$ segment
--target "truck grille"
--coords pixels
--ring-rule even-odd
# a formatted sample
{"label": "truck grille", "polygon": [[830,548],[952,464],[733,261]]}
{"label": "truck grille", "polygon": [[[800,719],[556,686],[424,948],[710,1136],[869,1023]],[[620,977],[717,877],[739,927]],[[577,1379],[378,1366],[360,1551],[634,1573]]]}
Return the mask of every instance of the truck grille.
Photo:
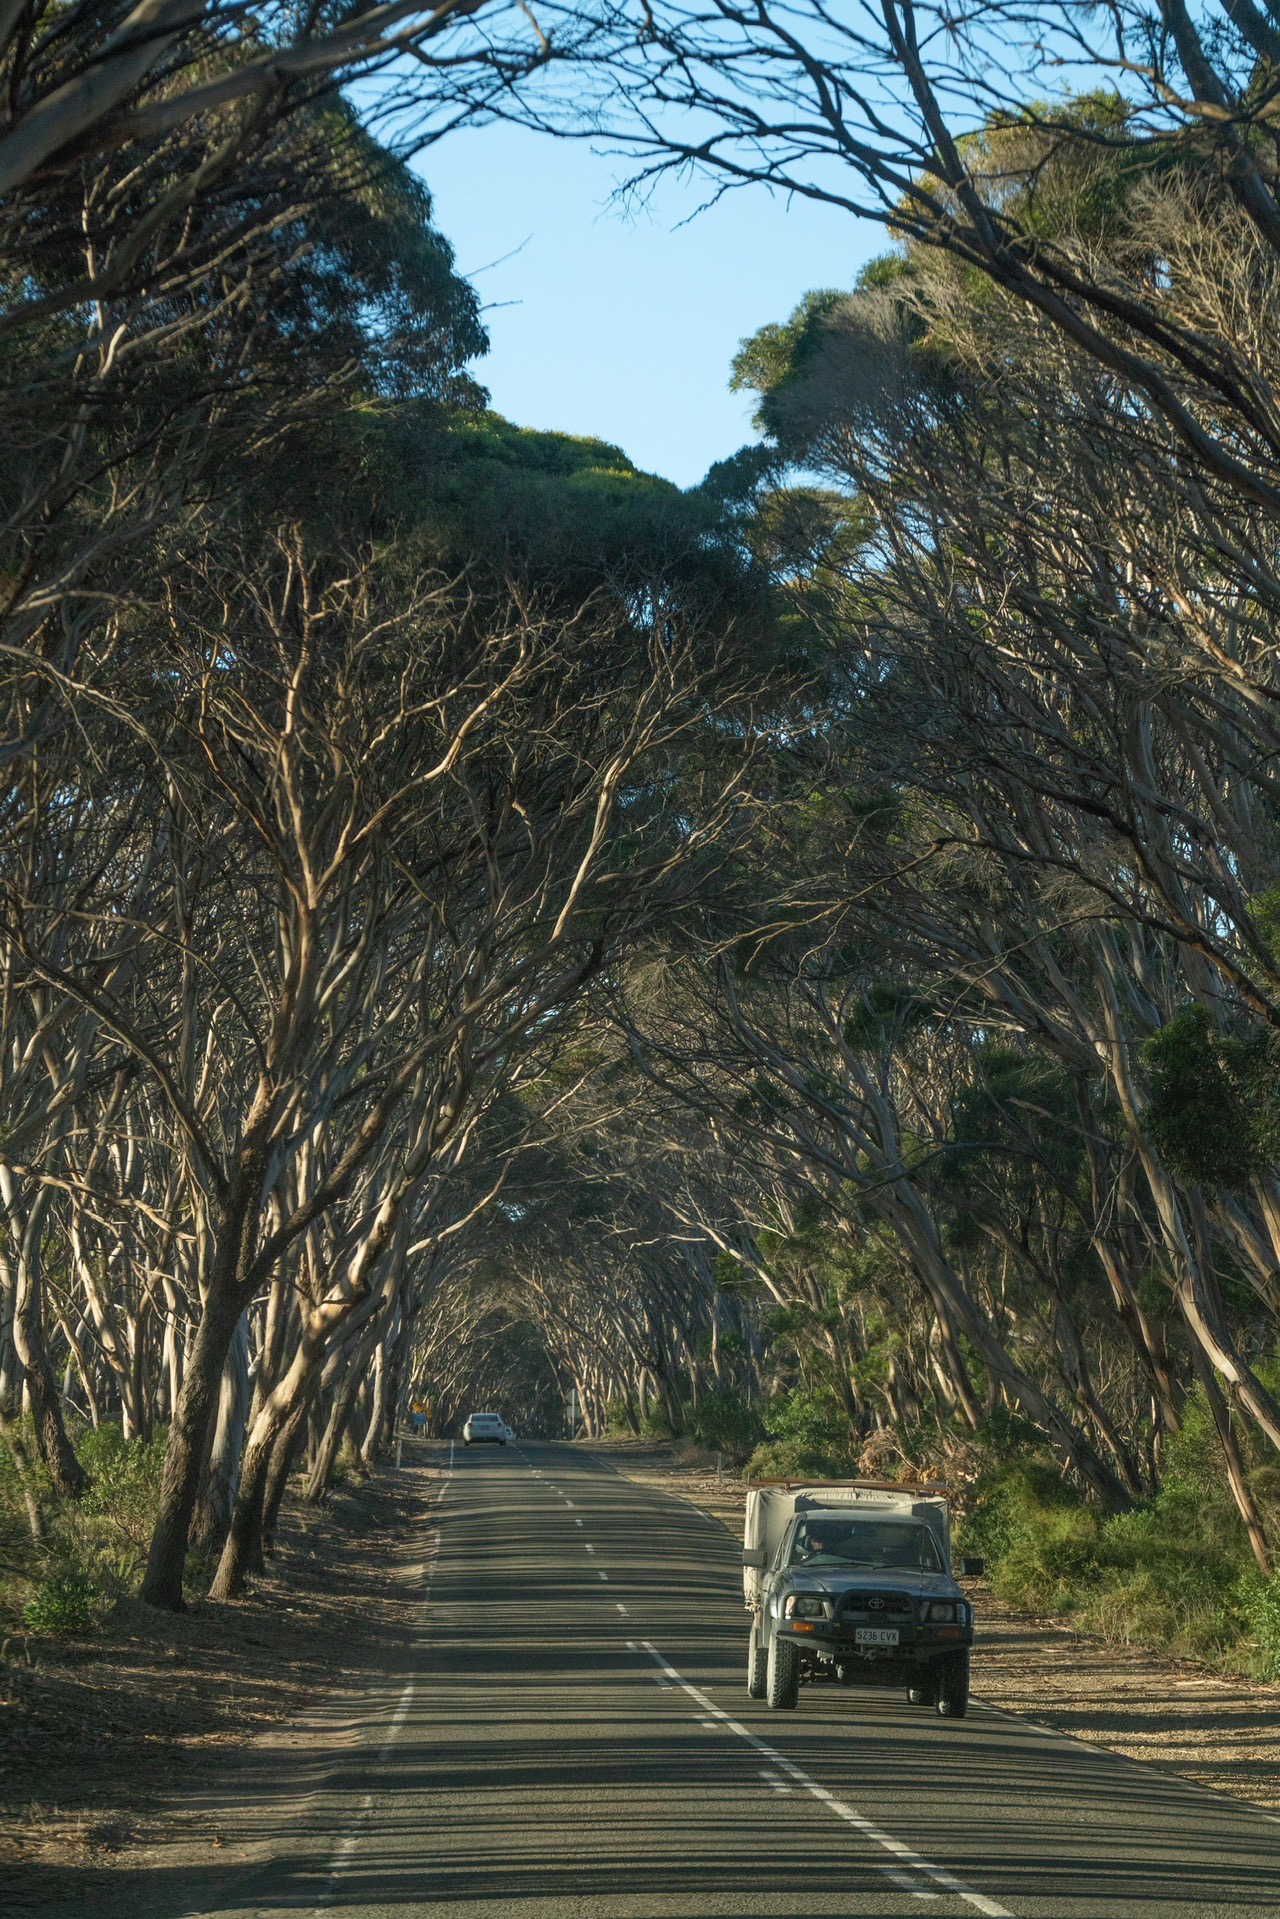
{"label": "truck grille", "polygon": [[857,1592],[846,1595],[838,1616],[843,1620],[860,1624],[895,1623],[914,1618],[915,1609],[911,1596],[900,1592]]}

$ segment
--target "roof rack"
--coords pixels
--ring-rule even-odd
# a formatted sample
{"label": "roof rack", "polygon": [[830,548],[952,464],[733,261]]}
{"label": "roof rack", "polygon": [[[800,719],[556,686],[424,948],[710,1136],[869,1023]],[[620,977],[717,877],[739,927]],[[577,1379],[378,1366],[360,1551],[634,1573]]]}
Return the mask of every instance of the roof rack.
{"label": "roof rack", "polygon": [[747,1478],[747,1488],[780,1488],[788,1491],[797,1488],[848,1487],[926,1496],[946,1496],[948,1491],[945,1482],[927,1482],[907,1484],[902,1482],[862,1478],[836,1479],[822,1479],[807,1476],[783,1478]]}

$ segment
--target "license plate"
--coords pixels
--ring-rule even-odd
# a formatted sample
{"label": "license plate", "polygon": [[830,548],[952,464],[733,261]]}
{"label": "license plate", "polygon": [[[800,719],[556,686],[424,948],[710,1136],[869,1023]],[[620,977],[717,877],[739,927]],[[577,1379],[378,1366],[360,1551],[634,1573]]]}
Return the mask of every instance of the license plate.
{"label": "license plate", "polygon": [[855,1632],[855,1641],[858,1646],[890,1647],[899,1645],[899,1630],[884,1628],[857,1628]]}

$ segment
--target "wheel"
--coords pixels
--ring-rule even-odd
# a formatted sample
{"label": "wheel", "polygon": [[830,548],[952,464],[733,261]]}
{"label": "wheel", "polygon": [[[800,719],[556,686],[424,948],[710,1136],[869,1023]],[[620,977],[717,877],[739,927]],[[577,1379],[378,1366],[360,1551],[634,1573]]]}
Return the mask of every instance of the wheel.
{"label": "wheel", "polygon": [[794,1642],[775,1632],[770,1638],[767,1656],[766,1692],[769,1706],[773,1709],[794,1709],[797,1703],[799,1688],[799,1652]]}
{"label": "wheel", "polygon": [[758,1621],[753,1620],[750,1631],[747,1666],[747,1693],[754,1701],[766,1698],[768,1682],[768,1651],[760,1646]]}
{"label": "wheel", "polygon": [[950,1656],[939,1663],[934,1696],[935,1707],[939,1715],[948,1718],[962,1718],[966,1714],[969,1696],[970,1672],[970,1657],[967,1650]]}
{"label": "wheel", "polygon": [[923,1706],[933,1703],[934,1695],[931,1689],[917,1686],[909,1686],[907,1690],[907,1699],[910,1704],[917,1706]]}

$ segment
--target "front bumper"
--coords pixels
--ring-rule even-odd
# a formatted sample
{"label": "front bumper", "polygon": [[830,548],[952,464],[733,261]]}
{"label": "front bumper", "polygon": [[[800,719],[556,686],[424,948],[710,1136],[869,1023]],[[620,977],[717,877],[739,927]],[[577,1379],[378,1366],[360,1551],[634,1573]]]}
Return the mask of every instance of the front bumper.
{"label": "front bumper", "polygon": [[973,1645],[972,1625],[903,1624],[900,1628],[897,1645],[869,1645],[857,1642],[856,1627],[838,1620],[808,1621],[783,1620],[776,1623],[775,1631],[821,1660],[841,1665],[882,1664],[898,1667],[916,1667],[933,1663],[938,1658]]}

